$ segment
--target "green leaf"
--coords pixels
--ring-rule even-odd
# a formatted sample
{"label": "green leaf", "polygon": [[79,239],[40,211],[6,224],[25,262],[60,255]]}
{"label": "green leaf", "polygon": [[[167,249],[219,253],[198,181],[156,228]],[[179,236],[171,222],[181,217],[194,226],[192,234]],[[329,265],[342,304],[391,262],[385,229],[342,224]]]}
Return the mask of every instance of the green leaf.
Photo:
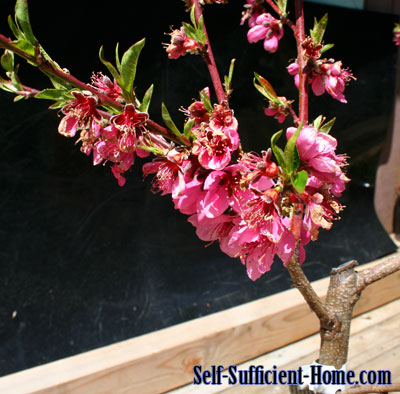
{"label": "green leaf", "polygon": [[330,49],[334,47],[335,44],[328,44],[324,45],[320,51],[320,54],[322,54]]}
{"label": "green leaf", "polygon": [[8,17],[8,23],[10,28],[14,35],[16,39],[24,39],[24,35],[23,33],[15,23],[10,14]]}
{"label": "green leaf", "polygon": [[34,97],[40,99],[48,99],[57,101],[66,99],[66,90],[56,89],[45,89],[35,95]]}
{"label": "green leaf", "polygon": [[9,80],[6,80],[0,77],[0,88],[8,92],[16,93],[14,92],[18,89],[16,89]]}
{"label": "green leaf", "polygon": [[137,64],[140,53],[143,48],[145,43],[145,38],[136,43],[131,46],[124,54],[121,61],[121,74],[123,85],[123,89],[130,95],[132,94],[134,81],[135,80]]}
{"label": "green leaf", "polygon": [[139,150],[140,149],[145,150],[158,156],[164,156],[164,152],[160,149],[154,146],[149,146],[142,144],[138,145]]}
{"label": "green leaf", "polygon": [[200,91],[200,98],[203,103],[205,108],[208,111],[206,112],[211,112],[213,111],[213,107],[209,96],[204,90]]}
{"label": "green leaf", "polygon": [[16,72],[17,71],[9,73],[11,74],[11,80],[13,85],[17,90],[22,91],[24,90]]}
{"label": "green leaf", "polygon": [[291,175],[296,171],[299,166],[300,163],[299,156],[296,145],[297,139],[299,135],[303,125],[303,121],[299,126],[296,131],[288,141],[286,145],[284,153],[285,159],[287,165],[286,169],[289,176],[293,176]]}
{"label": "green leaf", "polygon": [[119,43],[117,43],[116,46],[115,51],[115,55],[116,65],[119,72],[121,73],[121,64],[119,56]]}
{"label": "green leaf", "polygon": [[17,102],[25,98],[27,98],[23,95],[19,95],[15,97],[13,101],[16,102]]}
{"label": "green leaf", "polygon": [[4,69],[9,72],[12,72],[14,69],[14,56],[12,52],[8,50],[5,50],[3,55],[1,57],[1,64]]}
{"label": "green leaf", "polygon": [[191,25],[187,23],[183,22],[182,25],[184,29],[186,35],[190,38],[197,40],[197,32],[196,28]]}
{"label": "green leaf", "polygon": [[113,77],[117,82],[120,86],[122,81],[120,76],[117,70],[112,64],[112,63],[106,60],[104,56],[104,51],[103,46],[101,46],[99,52],[99,58],[101,62],[105,65]]}
{"label": "green leaf", "polygon": [[187,139],[194,136],[192,132],[192,129],[195,122],[195,119],[193,118],[187,121],[184,126],[184,135]]}
{"label": "green leaf", "polygon": [[197,28],[197,41],[198,41],[203,45],[205,45],[206,38],[206,34],[204,32],[204,20],[202,15],[199,19],[199,20]]}
{"label": "green leaf", "polygon": [[25,37],[31,44],[35,46],[37,41],[34,35],[30,24],[28,8],[27,0],[17,0],[15,7],[15,13],[16,21],[19,25],[24,33]]}
{"label": "green leaf", "polygon": [[[253,81],[254,85],[259,92],[265,97],[269,100],[279,105],[281,104],[280,100],[279,100],[277,95],[271,84],[263,77],[258,74],[258,73],[254,72],[255,77]],[[257,81],[259,84],[255,83]]]}
{"label": "green leaf", "polygon": [[61,90],[66,89],[68,90],[72,88],[72,86],[65,81],[60,78],[53,76],[43,71],[42,71],[50,80],[52,83],[55,89]]}
{"label": "green leaf", "polygon": [[316,44],[321,44],[322,42],[328,21],[328,14],[326,13],[321,19],[319,22],[315,17],[314,20],[314,26],[312,30],[311,29],[310,34]]}
{"label": "green leaf", "polygon": [[234,57],[231,61],[229,71],[229,73],[227,77],[225,74],[224,78],[225,90],[228,95],[230,94],[231,89],[231,85],[233,74],[234,66],[236,58],[235,60]]}
{"label": "green leaf", "polygon": [[195,17],[195,4],[194,2],[191,8],[190,17],[191,23],[192,21],[193,26],[197,26],[196,20]]}
{"label": "green leaf", "polygon": [[323,133],[327,133],[328,134],[333,126],[336,120],[336,117],[335,117],[321,127],[320,126],[319,131]]}
{"label": "green leaf", "polygon": [[288,0],[276,0],[276,3],[279,9],[282,14],[282,15],[286,15],[287,1]]}
{"label": "green leaf", "polygon": [[114,114],[120,114],[121,112],[115,108],[104,104],[101,104],[102,109],[103,108],[108,112]]}
{"label": "green leaf", "polygon": [[286,171],[286,162],[284,153],[281,148],[277,146],[277,142],[281,136],[284,130],[280,130],[272,136],[271,141],[271,147],[279,166],[281,167],[283,171]]}
{"label": "green leaf", "polygon": [[166,126],[170,129],[173,134],[181,138],[182,134],[177,127],[173,121],[163,101],[162,104],[162,117]]}
{"label": "green leaf", "polygon": [[142,112],[148,112],[148,110],[152,96],[154,88],[154,85],[152,84],[145,93],[142,102],[139,107],[139,111]]}
{"label": "green leaf", "polygon": [[324,121],[325,117],[324,119],[323,115],[319,115],[314,121],[313,123],[313,127],[317,129],[319,129],[319,128],[321,124]]}
{"label": "green leaf", "polygon": [[49,109],[57,109],[61,108],[65,106],[67,102],[65,101],[58,101],[49,106]]}
{"label": "green leaf", "polygon": [[308,173],[304,170],[300,171],[299,171],[294,178],[293,177],[292,183],[297,193],[301,194],[304,192],[308,179]]}
{"label": "green leaf", "polygon": [[24,39],[21,39],[14,42],[14,45],[28,54],[32,56],[35,56],[35,46],[34,46],[28,41]]}

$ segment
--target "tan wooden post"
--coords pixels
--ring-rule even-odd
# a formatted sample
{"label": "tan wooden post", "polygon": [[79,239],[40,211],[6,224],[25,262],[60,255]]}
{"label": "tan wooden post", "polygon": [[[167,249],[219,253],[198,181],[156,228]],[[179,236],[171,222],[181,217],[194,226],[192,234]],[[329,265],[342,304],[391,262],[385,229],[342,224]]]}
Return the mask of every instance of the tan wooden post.
{"label": "tan wooden post", "polygon": [[393,232],[394,209],[397,198],[396,190],[400,185],[400,51],[398,51],[396,84],[394,105],[392,118],[381,155],[376,177],[376,185],[375,190],[374,203],[377,215],[383,226],[389,233]]}

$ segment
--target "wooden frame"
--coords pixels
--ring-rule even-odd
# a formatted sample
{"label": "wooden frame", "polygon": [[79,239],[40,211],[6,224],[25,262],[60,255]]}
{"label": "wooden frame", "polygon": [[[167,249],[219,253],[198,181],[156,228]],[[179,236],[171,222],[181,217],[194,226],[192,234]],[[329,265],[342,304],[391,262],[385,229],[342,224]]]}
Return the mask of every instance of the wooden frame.
{"label": "wooden frame", "polygon": [[[206,367],[215,364],[229,365],[241,363],[316,333],[319,329],[318,321],[295,288],[217,313],[81,354],[0,378],[0,393],[25,393],[114,393],[156,394],[164,392],[191,382],[193,378],[192,367],[198,363]],[[400,271],[369,286],[363,293],[355,309],[355,316],[376,308],[400,297]],[[330,278],[324,278],[313,283],[315,289],[319,295],[325,294]],[[386,258],[362,266],[366,267],[373,266]],[[400,252],[394,254],[400,258]]]}

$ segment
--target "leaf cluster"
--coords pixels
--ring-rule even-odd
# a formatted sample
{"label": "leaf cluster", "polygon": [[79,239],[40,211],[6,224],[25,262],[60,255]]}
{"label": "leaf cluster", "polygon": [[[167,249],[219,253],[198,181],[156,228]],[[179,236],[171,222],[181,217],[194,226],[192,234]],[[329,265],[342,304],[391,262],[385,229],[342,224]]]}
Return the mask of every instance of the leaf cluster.
{"label": "leaf cluster", "polygon": [[298,127],[296,131],[288,141],[283,151],[277,144],[277,143],[283,132],[283,129],[274,134],[271,139],[271,147],[278,163],[281,168],[286,181],[290,182],[294,188],[296,192],[300,194],[304,192],[308,178],[308,174],[305,170],[297,171],[300,165],[300,159],[297,147],[296,145],[297,139],[303,126],[302,122]]}

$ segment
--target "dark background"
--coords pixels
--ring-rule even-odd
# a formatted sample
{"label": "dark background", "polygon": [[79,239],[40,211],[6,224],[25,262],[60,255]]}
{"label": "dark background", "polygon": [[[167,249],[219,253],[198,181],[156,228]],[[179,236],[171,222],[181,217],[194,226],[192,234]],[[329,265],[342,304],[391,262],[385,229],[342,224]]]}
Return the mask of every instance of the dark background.
{"label": "dark background", "polygon": [[[215,244],[205,248],[184,216],[175,211],[169,197],[154,196],[150,191],[150,180],[142,181],[139,159],[123,188],[119,188],[108,166],[91,166],[91,159],[80,153],[74,142],[57,134],[58,113],[47,111],[48,101],[32,100],[12,104],[12,95],[0,91],[0,371],[3,375],[153,331],[288,289],[291,282],[280,261],[275,262],[271,271],[256,282],[250,281],[240,261],[227,258]],[[308,28],[315,14],[319,19],[328,10],[330,19],[325,41],[337,44],[327,55],[342,60],[345,67],[350,67],[357,79],[345,90],[349,103],[341,104],[326,94],[319,98],[311,97],[311,119],[322,113],[329,118],[338,116],[332,134],[339,139],[339,152],[349,154],[351,183],[341,201],[348,207],[330,232],[322,232],[318,242],[308,246],[305,269],[311,280],[327,276],[330,268],[353,258],[363,263],[393,251],[395,247],[377,221],[372,204],[373,186],[377,160],[391,116],[395,76],[396,48],[392,42],[394,16],[306,4]],[[160,106],[163,99],[179,125],[184,119],[179,107],[187,107],[203,87],[210,85],[207,70],[199,57],[189,56],[170,62],[159,43],[170,41],[164,34],[187,18],[182,1],[114,3],[97,1],[72,1],[47,3],[30,0],[31,20],[35,35],[53,59],[83,81],[89,81],[92,71],[106,71],[98,59],[98,49],[103,43],[107,59],[112,60],[116,41],[120,43],[121,52],[146,35],[147,42],[139,63],[136,84],[139,98],[154,81],[155,91],[150,112],[152,119],[160,122]],[[252,86],[253,71],[257,71],[272,83],[279,95],[296,98],[293,80],[284,69],[295,56],[293,37],[287,29],[277,54],[264,53],[261,43],[247,45],[246,28],[239,25],[243,1],[233,0],[229,6],[207,6],[205,12],[207,26],[221,74],[227,73],[231,57],[237,59],[231,104],[239,121],[242,143],[246,150],[260,150],[268,147],[271,135],[281,126],[263,114],[263,100]],[[20,75],[25,84],[40,88],[49,86],[45,78],[36,70],[22,63]],[[13,1],[3,1],[0,14],[0,32],[8,36],[7,15],[13,12]]]}

